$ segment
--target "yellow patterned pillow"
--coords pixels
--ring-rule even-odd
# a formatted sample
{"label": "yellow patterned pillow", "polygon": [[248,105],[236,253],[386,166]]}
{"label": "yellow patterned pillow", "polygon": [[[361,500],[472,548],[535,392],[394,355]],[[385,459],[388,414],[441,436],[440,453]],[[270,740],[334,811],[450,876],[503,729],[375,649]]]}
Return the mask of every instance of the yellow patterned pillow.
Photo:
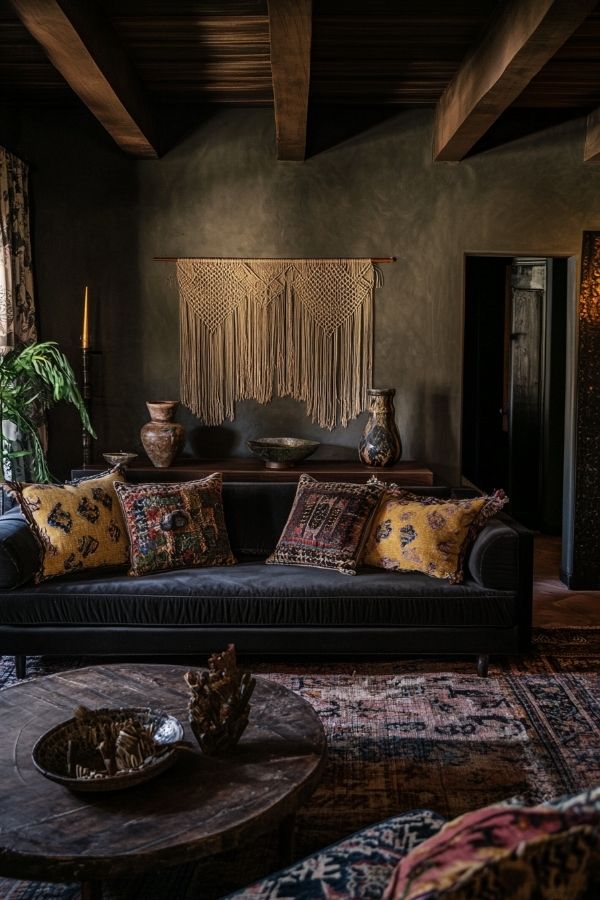
{"label": "yellow patterned pillow", "polygon": [[395,486],[389,486],[384,494],[370,531],[362,561],[365,565],[406,572],[420,572],[455,583],[462,583],[464,558],[476,535],[488,519],[499,511],[509,501],[501,490],[492,495],[459,500],[414,495]]}
{"label": "yellow patterned pillow", "polygon": [[125,525],[114,487],[115,482],[125,480],[119,468],[99,476],[83,479],[77,483],[61,485],[9,483],[9,490],[18,501],[27,520],[41,547],[41,565],[35,580],[39,582],[54,577],[92,568],[123,566],[129,562],[129,544]]}

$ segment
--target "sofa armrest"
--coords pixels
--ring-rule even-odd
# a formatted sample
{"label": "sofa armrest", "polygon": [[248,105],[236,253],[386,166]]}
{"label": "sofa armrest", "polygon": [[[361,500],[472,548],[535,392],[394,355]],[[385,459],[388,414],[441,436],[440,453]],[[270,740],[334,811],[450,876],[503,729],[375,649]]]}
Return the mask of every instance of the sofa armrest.
{"label": "sofa armrest", "polygon": [[496,589],[511,590],[515,592],[517,601],[516,622],[519,632],[519,651],[526,652],[531,648],[533,592],[533,533],[525,527],[505,513],[501,513],[488,522],[475,541],[467,564],[469,573],[477,583],[485,587]]}
{"label": "sofa armrest", "polygon": [[470,552],[467,565],[471,577],[482,587],[498,590],[519,590],[519,533],[507,523],[496,517],[488,522],[479,534]]}
{"label": "sofa armrest", "polygon": [[18,587],[32,579],[39,567],[40,559],[40,551],[38,543],[21,512],[19,507],[15,507],[0,517],[0,589],[10,589]]}

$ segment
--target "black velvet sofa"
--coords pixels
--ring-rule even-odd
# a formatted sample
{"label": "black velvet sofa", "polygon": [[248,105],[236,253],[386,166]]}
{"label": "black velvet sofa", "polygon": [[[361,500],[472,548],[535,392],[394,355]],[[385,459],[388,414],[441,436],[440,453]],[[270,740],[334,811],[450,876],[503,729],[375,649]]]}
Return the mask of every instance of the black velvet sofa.
{"label": "black velvet sofa", "polygon": [[[203,656],[234,641],[239,653],[340,655],[475,654],[479,673],[485,675],[490,654],[522,653],[529,647],[531,627],[532,534],[505,514],[489,521],[479,535],[467,560],[465,583],[456,586],[423,574],[406,574],[363,568],[355,577],[315,568],[264,565],[263,559],[273,550],[290,510],[297,485],[285,483],[225,483],[222,497],[231,544],[240,564],[235,566],[177,570],[135,578],[120,572],[94,572],[84,577],[75,575],[34,585],[32,578],[38,562],[38,547],[17,508],[0,517],[0,654],[15,655],[19,677],[25,676],[27,655],[162,656]],[[450,488],[413,489],[421,493],[451,496]]]}

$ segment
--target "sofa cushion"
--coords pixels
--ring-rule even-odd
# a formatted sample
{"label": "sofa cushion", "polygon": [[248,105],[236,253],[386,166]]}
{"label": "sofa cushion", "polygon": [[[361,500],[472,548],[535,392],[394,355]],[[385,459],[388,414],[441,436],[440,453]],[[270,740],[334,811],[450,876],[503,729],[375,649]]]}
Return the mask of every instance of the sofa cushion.
{"label": "sofa cushion", "polygon": [[576,900],[586,895],[592,879],[600,870],[600,787],[571,798],[559,805],[539,805],[534,807],[494,805],[470,812],[448,823],[435,835],[424,842],[398,864],[383,895],[384,900],[433,900],[444,897],[456,900],[500,899],[514,895],[524,900]]}
{"label": "sofa cushion", "polygon": [[235,563],[225,525],[221,495],[222,474],[216,473],[204,479],[179,483],[120,484],[115,487],[123,512],[130,541],[130,575],[141,576],[154,572],[194,566],[210,566],[231,565]]}
{"label": "sofa cushion", "polygon": [[491,497],[483,496],[461,500],[452,498],[443,500],[429,496],[419,496],[392,485],[386,488],[367,540],[364,556],[364,564],[405,572],[417,571],[458,584],[463,580],[463,565],[466,555],[479,531],[488,519],[497,513],[507,501],[503,492],[498,491]]}
{"label": "sofa cushion", "polygon": [[123,473],[117,468],[97,476],[62,485],[9,483],[9,490],[17,500],[39,544],[41,556],[39,569],[35,579],[39,581],[77,571],[110,567],[121,567],[128,562],[129,546],[124,521],[115,493],[115,484],[123,481]]}
{"label": "sofa cushion", "polygon": [[[233,553],[237,557],[243,556],[266,557],[274,551],[289,516],[297,489],[297,484],[292,482],[224,482],[223,487],[223,501],[226,524]],[[451,491],[444,485],[424,488],[416,487],[412,489],[416,494],[425,493],[447,498]],[[129,470],[128,478],[134,479],[135,470]]]}
{"label": "sofa cushion", "polygon": [[[264,558],[273,552],[289,515],[296,490],[296,483],[225,482],[222,488],[222,495],[226,527],[234,557]],[[33,578],[40,565],[40,548],[38,542],[28,526],[19,506],[17,504],[0,518],[0,589],[13,589],[25,584]],[[128,475],[134,475],[136,470],[131,470]]]}
{"label": "sofa cushion", "polygon": [[[245,558],[263,558],[273,551],[290,511],[296,488],[294,483],[238,483],[230,482],[223,485],[223,503],[226,523],[234,556]],[[502,514],[498,519],[490,520],[477,538],[468,559],[468,573],[481,587],[504,591],[517,591],[519,587],[519,545],[521,537],[510,518]],[[31,580],[39,566],[40,548],[18,506],[0,518],[0,590],[17,588]],[[439,497],[449,496],[448,488],[423,488],[423,493],[435,492]]]}
{"label": "sofa cushion", "polygon": [[334,571],[292,566],[266,566],[261,562],[243,562],[233,567],[212,567],[161,572],[134,579],[118,575],[58,579],[25,589],[0,595],[0,617],[5,626],[82,625],[182,625],[251,625],[278,626],[393,625],[460,628],[513,627],[516,617],[516,600],[514,592],[484,590],[472,580],[456,587],[422,574],[399,574],[376,570],[362,570],[353,578],[347,578]]}
{"label": "sofa cushion", "polygon": [[319,482],[304,473],[300,478],[292,509],[276,548],[267,560],[268,564],[296,565],[332,569],[344,574],[354,575],[361,553],[365,535],[378,505],[383,489],[380,483],[363,485],[341,482]]}

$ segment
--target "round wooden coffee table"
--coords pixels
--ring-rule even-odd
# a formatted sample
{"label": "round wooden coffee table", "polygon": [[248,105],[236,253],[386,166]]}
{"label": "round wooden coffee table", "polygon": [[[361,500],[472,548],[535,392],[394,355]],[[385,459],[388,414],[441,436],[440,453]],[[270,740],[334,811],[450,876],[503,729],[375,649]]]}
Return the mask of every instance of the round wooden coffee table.
{"label": "round wooden coffee table", "polygon": [[12,878],[58,882],[81,881],[85,897],[98,895],[99,881],[177,864],[231,850],[278,826],[282,848],[289,838],[296,808],[310,795],[319,780],[325,758],[326,744],[322,725],[312,706],[288,689],[259,677],[253,697],[249,725],[237,747],[226,757],[213,758],[183,750],[174,767],[145,784],[112,793],[77,794],[44,778],[32,765],[31,750],[38,737],[55,724],[71,717],[76,706],[149,706],[173,713],[185,726],[187,739],[195,743],[187,722],[187,689],[183,679],[185,666],[143,665],[90,666],[17,684],[0,692],[0,874]]}

